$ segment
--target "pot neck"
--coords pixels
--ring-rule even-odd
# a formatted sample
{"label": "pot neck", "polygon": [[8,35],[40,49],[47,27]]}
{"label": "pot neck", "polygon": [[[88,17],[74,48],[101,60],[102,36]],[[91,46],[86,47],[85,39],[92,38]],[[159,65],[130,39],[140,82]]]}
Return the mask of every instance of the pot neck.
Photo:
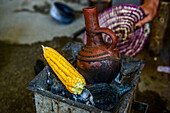
{"label": "pot neck", "polygon": [[90,46],[97,46],[101,44],[101,34],[97,34],[97,36],[94,32],[98,27],[99,29],[99,24],[98,20],[97,11],[96,7],[90,7],[88,8],[83,8],[84,17],[85,19],[86,30],[87,40],[87,44],[85,45]]}

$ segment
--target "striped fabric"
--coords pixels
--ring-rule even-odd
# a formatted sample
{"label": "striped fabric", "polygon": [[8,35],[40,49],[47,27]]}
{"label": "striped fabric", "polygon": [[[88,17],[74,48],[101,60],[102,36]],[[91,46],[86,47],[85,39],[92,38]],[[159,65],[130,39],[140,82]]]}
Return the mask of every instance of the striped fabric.
{"label": "striped fabric", "polygon": [[[146,24],[139,29],[135,30],[134,29],[134,25],[140,20],[144,18],[144,11],[138,6],[127,4],[123,4],[125,5],[120,5],[114,6],[105,10],[101,13],[98,15],[99,23],[100,27],[105,27],[110,29],[114,31],[118,38],[118,42],[117,47],[122,55],[123,53],[124,55],[133,57],[139,53],[142,49],[149,35],[150,31],[149,24]],[[103,35],[103,39],[108,42],[111,42],[111,40],[109,36],[105,34],[101,34]]]}

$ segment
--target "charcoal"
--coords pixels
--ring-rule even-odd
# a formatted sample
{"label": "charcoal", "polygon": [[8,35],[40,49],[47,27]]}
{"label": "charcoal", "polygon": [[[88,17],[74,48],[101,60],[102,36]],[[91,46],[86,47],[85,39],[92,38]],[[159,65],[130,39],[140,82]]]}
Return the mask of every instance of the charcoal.
{"label": "charcoal", "polygon": [[76,95],[71,93],[67,90],[66,89],[62,91],[62,95],[65,96],[70,99],[78,102],[84,103],[88,101],[86,98],[81,97],[81,95]]}
{"label": "charcoal", "polygon": [[71,96],[71,93],[67,92],[65,93],[64,91],[63,94],[64,95],[67,97],[68,95],[70,100],[71,99],[75,101],[83,103],[88,104],[94,105],[93,97],[90,92],[89,90],[85,89],[84,89],[82,93],[79,95],[72,94]]}
{"label": "charcoal", "polygon": [[66,89],[62,91],[62,95],[67,97],[68,98],[72,100],[74,100],[73,95],[72,93],[71,93]]}
{"label": "charcoal", "polygon": [[54,94],[58,94],[58,93],[63,91],[64,89],[65,91],[65,88],[61,82],[58,78],[57,76],[56,78],[56,76],[51,68],[48,66],[49,71],[47,73],[47,77],[46,82],[48,85],[48,89]]}
{"label": "charcoal", "polygon": [[112,91],[111,90],[112,88],[108,85],[110,84],[104,83],[99,83],[97,84],[89,85],[85,86],[91,93],[93,95],[104,93],[111,93]]}
{"label": "charcoal", "polygon": [[44,90],[48,90],[49,88],[49,84],[47,84],[47,80],[49,73],[48,75],[49,70],[49,66],[45,66],[43,70],[44,71],[42,71],[36,76],[34,80],[33,80],[27,85],[27,89],[32,90],[30,91]]}
{"label": "charcoal", "polygon": [[76,66],[76,62],[78,53],[82,47],[83,45],[84,47],[84,44],[79,42],[73,41],[74,42],[69,42],[60,50],[62,50],[64,54],[68,54],[65,56],[70,56],[73,58],[69,61],[72,62],[73,65]]}
{"label": "charcoal", "polygon": [[95,105],[96,104],[107,104],[108,103],[116,101],[114,99],[115,97],[116,96],[111,93],[110,94],[108,93],[101,93],[103,94],[93,95],[95,97],[93,97]]}
{"label": "charcoal", "polygon": [[100,109],[107,111],[109,111],[115,108],[117,104],[118,103],[108,103],[106,104],[96,104],[95,106]]}
{"label": "charcoal", "polygon": [[120,71],[117,76],[114,80],[115,82],[120,83],[121,83],[122,77],[123,75]]}
{"label": "charcoal", "polygon": [[[109,111],[113,110],[114,108],[118,106],[119,102],[123,96],[135,86],[136,86],[136,83],[131,84],[131,82],[134,78],[133,74],[131,73],[135,73],[141,67],[139,66],[143,63],[138,59],[136,59],[121,55],[121,62],[122,68],[121,66],[121,71],[115,80],[111,83],[101,83],[89,85],[86,85],[81,95],[75,95],[70,93],[65,87],[52,70],[48,64],[44,69],[44,71],[39,73],[33,81],[26,87],[30,89],[30,90],[37,91],[37,89],[46,90],[50,91],[54,94],[60,95],[60,96],[68,98],[72,100],[86,104],[94,105],[96,107],[102,110]],[[68,60],[68,58],[70,58],[69,62],[75,67],[76,67],[76,57],[83,44],[78,42],[69,42],[62,48],[62,52],[66,55],[63,56]]]}
{"label": "charcoal", "polygon": [[74,100],[78,102],[84,103],[88,101],[88,99],[86,98],[84,98],[79,95],[73,95]]}
{"label": "charcoal", "polygon": [[140,59],[135,59],[127,56],[121,55],[121,73],[124,75],[128,75],[130,73],[135,72],[138,68],[139,70],[139,68],[141,65]]}
{"label": "charcoal", "polygon": [[114,109],[114,108],[117,104],[118,102],[118,98],[117,93],[113,93],[109,94],[103,94],[99,96],[100,95],[94,95],[94,98],[93,99],[96,107],[100,109],[108,111]]}
{"label": "charcoal", "polygon": [[34,71],[37,76],[42,70],[43,70],[45,66],[42,60],[38,59],[37,61],[36,59],[36,63],[34,67]]}
{"label": "charcoal", "polygon": [[119,99],[127,92],[131,89],[131,86],[127,84],[125,85],[115,82],[109,84],[107,83],[103,83],[88,85],[86,87],[90,92],[92,94],[94,103],[97,108],[108,111],[114,109],[114,108],[117,104]]}
{"label": "charcoal", "polygon": [[111,86],[113,91],[118,93],[118,97],[120,98],[126,93],[131,90],[132,87],[131,86],[127,84],[125,85],[115,82],[113,83],[111,83],[110,86]]}
{"label": "charcoal", "polygon": [[53,85],[51,87],[51,92],[54,94],[59,94],[60,91],[61,93],[64,89],[64,87],[60,84],[57,82],[53,83]]}
{"label": "charcoal", "polygon": [[75,57],[79,54],[78,53],[82,47],[83,45],[84,47],[84,44],[79,42],[73,41],[74,42],[69,42],[60,50],[67,52],[67,53],[73,55],[71,56]]}
{"label": "charcoal", "polygon": [[90,92],[92,94],[94,103],[96,107],[101,109],[104,110],[109,110],[113,109],[118,102],[118,95],[117,91],[113,91],[113,89],[109,84],[105,83],[98,83],[100,84],[87,85],[86,87]]}
{"label": "charcoal", "polygon": [[80,94],[82,95],[77,95],[77,101],[80,102],[86,103],[87,102],[92,104],[93,105],[94,105],[93,98],[89,90],[85,89],[84,89],[82,93]]}

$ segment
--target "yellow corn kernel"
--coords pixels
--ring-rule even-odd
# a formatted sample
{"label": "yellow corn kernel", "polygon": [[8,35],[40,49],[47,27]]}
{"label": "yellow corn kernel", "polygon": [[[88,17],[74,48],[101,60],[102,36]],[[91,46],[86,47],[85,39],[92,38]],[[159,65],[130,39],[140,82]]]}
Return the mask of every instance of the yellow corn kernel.
{"label": "yellow corn kernel", "polygon": [[55,73],[64,85],[65,85],[67,90],[72,93],[77,94],[81,94],[82,90],[83,92],[84,87],[86,84],[84,77],[66,60],[63,56],[53,49],[49,47],[45,47],[43,46],[42,45],[43,49],[44,56],[46,60]]}

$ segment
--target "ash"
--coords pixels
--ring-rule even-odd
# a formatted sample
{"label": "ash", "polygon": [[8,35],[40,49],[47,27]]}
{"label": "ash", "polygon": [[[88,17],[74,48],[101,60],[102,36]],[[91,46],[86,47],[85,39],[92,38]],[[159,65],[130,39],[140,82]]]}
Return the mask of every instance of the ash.
{"label": "ash", "polygon": [[[144,63],[140,61],[142,60],[132,58],[125,56],[121,55],[122,63],[121,70],[116,79],[114,80],[110,83],[101,83],[89,85],[86,85],[81,95],[75,95],[70,93],[60,81],[56,76],[52,70],[48,65],[37,75],[35,79],[30,82],[27,87],[27,89],[37,92],[37,89],[46,90],[51,92],[54,94],[68,98],[68,99],[83,103],[89,105],[91,105],[103,110],[110,111],[116,108],[118,104],[121,99],[129,91],[136,86],[137,82],[136,78],[137,79],[139,78],[139,74],[137,74],[138,76],[137,78],[134,73],[141,73],[140,66]],[[65,45],[62,49],[63,53],[63,56],[67,58],[65,59],[71,59],[69,60],[76,68],[76,57],[83,44],[82,44],[78,42],[69,42],[69,43]]]}
{"label": "ash", "polygon": [[[86,88],[82,93],[81,95],[76,95],[69,93],[66,89],[64,90],[60,94],[61,95],[63,95],[75,101],[80,102],[87,104],[93,105],[103,110],[107,110],[107,111],[112,109],[117,105],[118,101],[123,95],[124,94],[131,89],[131,86],[127,84],[125,85],[121,84],[120,79],[121,81],[122,76],[121,72],[120,72],[118,77],[111,83],[110,84],[106,83],[100,83],[96,84],[88,85],[84,88]],[[82,47],[83,45],[82,43],[78,42],[69,42],[62,48],[63,54],[66,56],[70,56],[73,58],[69,60],[76,68],[76,62],[78,53]],[[59,94],[59,92],[61,92],[61,87],[59,89],[59,85],[57,85],[62,83],[54,83],[51,88],[52,93],[57,94]],[[128,73],[125,71],[124,71],[124,73]],[[127,69],[122,69],[125,70],[126,70]],[[126,68],[125,66],[124,68]],[[58,82],[60,82],[59,80]],[[64,89],[64,87],[62,88]]]}
{"label": "ash", "polygon": [[[79,95],[71,94],[63,85],[56,77],[48,77],[47,82],[46,82],[48,85],[48,90],[52,92],[54,94],[66,97],[72,100],[86,104],[91,105],[93,105],[98,108],[104,110],[108,111],[114,109],[116,106],[119,100],[123,95],[131,89],[131,86],[127,84],[125,85],[118,83],[114,81],[111,83],[110,84],[106,83],[101,83],[89,85],[86,85],[86,86],[81,95]],[[51,75],[49,76],[54,76],[54,74],[50,68],[50,71],[46,73],[50,73],[51,70]]]}

